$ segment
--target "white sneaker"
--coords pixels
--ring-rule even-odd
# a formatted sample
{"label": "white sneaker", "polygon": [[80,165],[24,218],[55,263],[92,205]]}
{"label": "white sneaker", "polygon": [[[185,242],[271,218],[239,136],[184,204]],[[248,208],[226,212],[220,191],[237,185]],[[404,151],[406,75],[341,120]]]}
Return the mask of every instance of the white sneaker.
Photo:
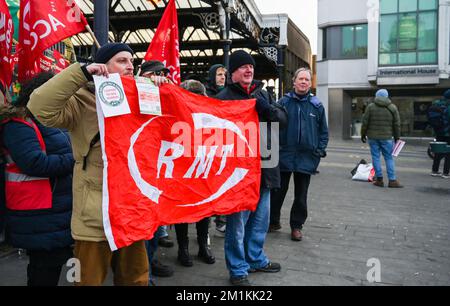
{"label": "white sneaker", "polygon": [[434,177],[442,176],[442,173],[440,172],[431,172],[430,175]]}
{"label": "white sneaker", "polygon": [[450,175],[448,173],[447,175],[443,174],[442,175],[441,177],[445,179],[450,179]]}
{"label": "white sneaker", "polygon": [[215,234],[213,234],[217,237],[223,237],[221,238],[225,237],[226,226],[225,224],[223,225],[217,227],[217,225],[215,229]]}

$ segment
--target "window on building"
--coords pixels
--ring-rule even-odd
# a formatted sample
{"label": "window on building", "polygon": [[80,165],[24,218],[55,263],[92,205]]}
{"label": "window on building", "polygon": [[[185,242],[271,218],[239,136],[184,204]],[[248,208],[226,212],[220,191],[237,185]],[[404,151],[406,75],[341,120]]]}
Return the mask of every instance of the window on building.
{"label": "window on building", "polygon": [[357,25],[335,26],[324,29],[323,42],[323,59],[348,59],[367,58],[367,51],[368,39],[367,24],[359,24]]}
{"label": "window on building", "polygon": [[381,0],[380,4],[379,55],[379,66],[400,65],[436,64],[438,59],[437,54],[438,0]]}

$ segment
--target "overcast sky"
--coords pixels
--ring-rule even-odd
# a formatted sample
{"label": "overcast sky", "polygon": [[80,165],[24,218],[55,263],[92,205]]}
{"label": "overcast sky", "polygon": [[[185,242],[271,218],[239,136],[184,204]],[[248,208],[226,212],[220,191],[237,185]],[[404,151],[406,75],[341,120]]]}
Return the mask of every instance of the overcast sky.
{"label": "overcast sky", "polygon": [[317,0],[254,0],[262,14],[281,13],[287,13],[289,17],[309,39],[310,41],[313,54],[317,54]]}

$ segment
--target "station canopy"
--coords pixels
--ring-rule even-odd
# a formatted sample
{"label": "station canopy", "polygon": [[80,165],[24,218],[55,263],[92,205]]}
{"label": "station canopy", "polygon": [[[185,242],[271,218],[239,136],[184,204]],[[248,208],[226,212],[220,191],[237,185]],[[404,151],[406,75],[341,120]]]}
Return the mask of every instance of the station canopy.
{"label": "station canopy", "polygon": [[[300,67],[311,67],[311,49],[308,39],[289,18],[287,14],[275,14],[265,15],[261,14],[253,0],[176,0],[180,38],[181,68],[182,78],[193,75],[205,78],[211,65],[224,62],[223,53],[226,29],[225,14],[230,11],[230,27],[231,51],[243,49],[254,55],[256,62],[255,77],[259,79],[277,79],[281,75],[284,82],[288,82],[295,70]],[[153,37],[168,0],[110,0],[109,19],[109,41],[128,43],[135,52],[136,64],[141,62]],[[82,61],[88,61],[92,50],[93,40],[88,33],[81,33],[72,38],[78,59]],[[94,19],[94,0],[76,0],[92,28]]]}

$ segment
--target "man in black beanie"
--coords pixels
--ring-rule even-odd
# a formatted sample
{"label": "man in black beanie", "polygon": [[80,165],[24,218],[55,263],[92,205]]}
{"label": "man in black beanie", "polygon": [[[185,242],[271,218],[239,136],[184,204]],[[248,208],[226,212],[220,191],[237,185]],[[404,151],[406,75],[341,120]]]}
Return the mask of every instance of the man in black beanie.
{"label": "man in black beanie", "polygon": [[133,76],[133,52],[128,45],[121,43],[109,43],[99,49],[95,58],[96,63],[85,66],[75,63],[57,75],[33,92],[28,103],[28,107],[31,112],[42,124],[52,127],[69,129],[75,161],[73,180],[73,210],[71,224],[71,232],[75,242],[74,256],[79,260],[80,275],[75,284],[97,286],[103,283],[111,266],[114,276],[114,285],[148,285],[148,261],[144,241],[136,242],[127,247],[112,252],[107,242],[103,226],[102,209],[102,180],[103,166],[102,153],[99,138],[99,128],[96,110],[95,91],[90,81],[93,75],[102,75],[107,77],[111,73],[118,73],[122,76]]}
{"label": "man in black beanie", "polygon": [[[227,216],[227,227],[225,235],[225,256],[227,267],[229,271],[231,284],[237,286],[249,286],[248,272],[278,272],[281,268],[280,264],[269,261],[263,250],[264,243],[269,225],[270,199],[270,189],[280,188],[280,175],[279,166],[262,169],[261,180],[260,198],[255,212],[243,211]],[[231,53],[230,59],[229,70],[231,81],[215,98],[222,100],[237,100],[256,99],[256,108],[261,123],[278,122],[282,125],[287,125],[287,113],[285,109],[272,100],[271,96],[263,88],[263,83],[253,79],[255,62],[251,55],[242,50]],[[261,129],[261,147],[272,143],[270,137],[270,124],[266,136]],[[272,148],[277,152],[279,148]]]}

